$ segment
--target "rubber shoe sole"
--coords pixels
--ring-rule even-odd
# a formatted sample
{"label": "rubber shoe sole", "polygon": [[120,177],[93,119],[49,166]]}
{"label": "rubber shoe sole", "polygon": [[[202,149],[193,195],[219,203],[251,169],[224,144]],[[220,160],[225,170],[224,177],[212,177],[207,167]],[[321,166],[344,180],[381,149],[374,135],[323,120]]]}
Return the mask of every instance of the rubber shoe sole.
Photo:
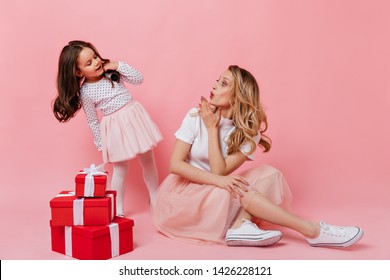
{"label": "rubber shoe sole", "polygon": [[264,247],[269,246],[278,242],[282,237],[282,235],[278,235],[270,238],[265,239],[261,238],[245,238],[247,239],[239,238],[241,239],[227,238],[226,241],[227,245],[230,246],[247,246],[260,247]]}

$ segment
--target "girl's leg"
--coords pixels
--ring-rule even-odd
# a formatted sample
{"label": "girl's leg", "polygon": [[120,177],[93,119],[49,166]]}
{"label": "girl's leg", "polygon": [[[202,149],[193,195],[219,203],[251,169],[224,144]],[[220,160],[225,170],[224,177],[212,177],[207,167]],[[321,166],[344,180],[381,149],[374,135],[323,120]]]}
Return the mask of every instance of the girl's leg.
{"label": "girl's leg", "polygon": [[142,167],[143,171],[143,175],[144,181],[148,190],[150,199],[151,206],[155,205],[154,204],[158,186],[158,173],[155,161],[154,152],[153,150],[148,151],[148,152],[141,154],[138,155],[139,161]]}
{"label": "girl's leg", "polygon": [[114,162],[113,165],[113,173],[111,185],[111,189],[117,191],[116,206],[116,214],[119,215],[124,215],[124,206],[125,188],[126,190],[125,181],[129,166],[129,161],[123,161],[121,162]]}
{"label": "girl's leg", "polygon": [[256,192],[249,192],[244,194],[244,197],[241,198],[241,204],[244,205],[247,212],[256,217],[271,223],[287,227],[294,230],[299,232],[308,238],[314,238],[319,235],[320,231],[320,227],[319,223],[313,222],[305,219],[289,212],[283,208],[275,204],[266,197],[260,193]]}

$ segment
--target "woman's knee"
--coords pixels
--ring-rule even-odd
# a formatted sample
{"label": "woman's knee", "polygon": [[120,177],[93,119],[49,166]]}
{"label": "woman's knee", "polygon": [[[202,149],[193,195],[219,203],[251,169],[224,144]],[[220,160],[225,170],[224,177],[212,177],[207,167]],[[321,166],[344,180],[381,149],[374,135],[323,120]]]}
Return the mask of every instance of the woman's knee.
{"label": "woman's knee", "polygon": [[258,170],[262,172],[263,173],[271,175],[274,174],[281,174],[281,171],[278,169],[270,165],[265,164],[261,164],[263,165],[258,166]]}
{"label": "woman's knee", "polygon": [[241,206],[245,209],[250,205],[255,196],[262,196],[261,193],[258,192],[254,190],[250,190],[250,191],[244,193],[242,197],[240,197],[240,202]]}
{"label": "woman's knee", "polygon": [[250,178],[258,178],[256,179],[266,178],[270,176],[282,176],[282,172],[276,168],[272,166],[266,164],[262,164],[258,166],[257,166],[246,171],[241,174],[242,176]]}

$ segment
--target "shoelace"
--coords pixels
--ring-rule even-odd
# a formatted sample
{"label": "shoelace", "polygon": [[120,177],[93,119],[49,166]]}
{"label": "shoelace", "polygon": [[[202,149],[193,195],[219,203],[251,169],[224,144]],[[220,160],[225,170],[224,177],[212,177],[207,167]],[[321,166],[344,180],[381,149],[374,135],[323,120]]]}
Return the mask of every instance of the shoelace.
{"label": "shoelace", "polygon": [[262,232],[265,231],[259,228],[258,227],[256,224],[246,219],[242,219],[243,223],[243,225],[245,224],[250,226]]}
{"label": "shoelace", "polygon": [[344,227],[340,227],[328,225],[325,223],[321,223],[321,227],[324,233],[325,233],[329,235],[334,236],[341,237],[346,235],[346,231]]}

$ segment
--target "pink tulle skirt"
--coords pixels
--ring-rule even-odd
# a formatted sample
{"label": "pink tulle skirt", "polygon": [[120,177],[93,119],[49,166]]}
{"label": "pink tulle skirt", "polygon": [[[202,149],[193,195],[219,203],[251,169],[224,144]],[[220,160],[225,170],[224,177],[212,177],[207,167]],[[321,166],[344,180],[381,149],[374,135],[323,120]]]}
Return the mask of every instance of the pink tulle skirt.
{"label": "pink tulle skirt", "polygon": [[138,154],[147,152],[153,148],[163,139],[160,131],[142,105],[136,101],[132,101],[119,110],[109,115],[103,117],[100,124],[102,140],[102,153],[104,162],[118,162],[134,158]]}
{"label": "pink tulle skirt", "polygon": [[[228,229],[234,221],[240,209],[242,209],[239,200],[234,198],[225,190],[212,185],[207,185],[192,183],[188,180],[174,174],[170,174],[162,183],[159,187],[153,213],[154,223],[159,231],[171,238],[189,242],[205,244],[221,243]],[[260,193],[268,198],[276,204],[287,208],[291,200],[291,193],[287,183],[280,171],[268,165],[263,165],[246,171],[240,174],[247,179],[250,184],[250,191]]]}

